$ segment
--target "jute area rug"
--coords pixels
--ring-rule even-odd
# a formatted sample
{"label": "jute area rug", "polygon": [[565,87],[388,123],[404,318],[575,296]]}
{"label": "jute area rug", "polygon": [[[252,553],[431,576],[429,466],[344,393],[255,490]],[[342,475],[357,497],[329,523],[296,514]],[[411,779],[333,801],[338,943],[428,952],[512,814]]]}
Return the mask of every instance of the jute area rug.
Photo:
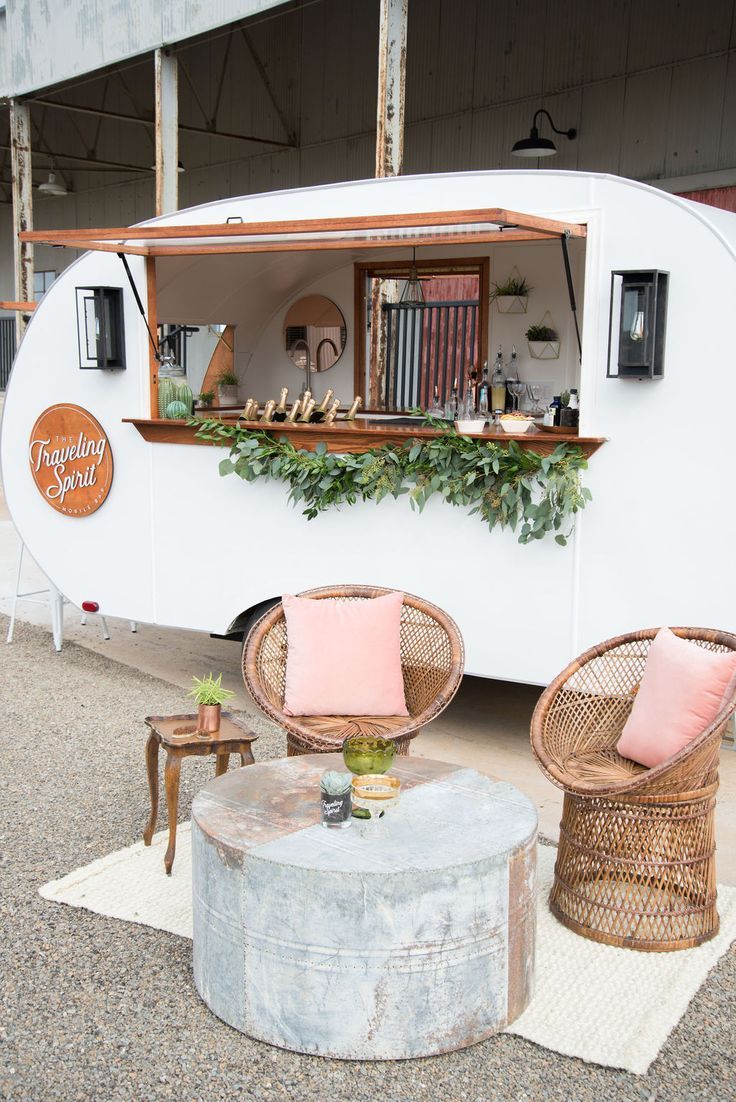
{"label": "jute area rug", "polygon": [[[554,919],[547,906],[556,850],[548,845],[538,847],[538,916],[534,998],[525,1013],[507,1030],[548,1049],[601,1065],[644,1075],[710,971],[736,938],[736,888],[719,886],[720,935],[698,948],[672,953],[643,953],[599,944],[577,936]],[[171,878],[164,875],[163,856],[167,843],[167,831],[156,833],[150,848],[140,842],[108,855],[40,888],[40,894],[46,899],[111,917],[161,929],[188,939],[192,938],[191,882],[191,837],[188,823],[178,828],[176,857]]]}

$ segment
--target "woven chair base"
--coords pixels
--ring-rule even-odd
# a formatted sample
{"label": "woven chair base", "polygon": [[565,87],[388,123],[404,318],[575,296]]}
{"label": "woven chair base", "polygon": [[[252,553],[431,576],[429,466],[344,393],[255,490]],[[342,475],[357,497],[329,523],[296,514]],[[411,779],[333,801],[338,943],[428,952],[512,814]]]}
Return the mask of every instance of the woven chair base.
{"label": "woven chair base", "polygon": [[715,796],[711,785],[705,795],[688,801],[647,803],[565,794],[555,877],[549,903],[551,911],[565,926],[590,939],[617,946],[648,951],[670,951],[693,947],[715,936],[720,928],[716,902],[714,823]]}

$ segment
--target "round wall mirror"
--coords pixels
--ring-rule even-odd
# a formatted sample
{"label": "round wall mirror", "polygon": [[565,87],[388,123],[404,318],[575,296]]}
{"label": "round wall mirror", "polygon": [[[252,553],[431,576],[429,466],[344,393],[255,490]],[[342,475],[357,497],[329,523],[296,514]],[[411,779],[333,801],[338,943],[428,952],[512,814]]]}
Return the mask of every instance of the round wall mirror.
{"label": "round wall mirror", "polygon": [[339,308],[329,299],[320,295],[309,295],[300,299],[289,308],[284,323],[284,338],[285,350],[295,367],[312,372],[321,372],[333,367],[342,354],[346,343],[346,329],[345,320]]}

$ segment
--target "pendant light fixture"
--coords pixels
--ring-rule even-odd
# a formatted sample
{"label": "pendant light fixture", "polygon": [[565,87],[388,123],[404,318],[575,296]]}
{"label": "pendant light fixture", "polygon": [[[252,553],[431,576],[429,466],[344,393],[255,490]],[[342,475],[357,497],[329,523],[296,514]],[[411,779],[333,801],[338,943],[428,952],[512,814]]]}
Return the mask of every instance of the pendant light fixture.
{"label": "pendant light fixture", "polygon": [[52,160],[47,182],[46,181],[39,186],[39,194],[55,197],[62,197],[68,194],[67,189],[62,182],[57,182],[56,175],[54,171],[54,164]]}
{"label": "pendant light fixture", "polygon": [[551,156],[557,154],[557,147],[551,139],[540,137],[537,121],[538,117],[542,115],[546,116],[554,133],[566,136],[570,140],[576,139],[577,131],[574,127],[567,130],[561,130],[556,127],[549,113],[544,109],[540,109],[535,112],[529,137],[516,142],[511,151],[513,155],[521,157],[532,158]]}
{"label": "pendant light fixture", "polygon": [[425,300],[423,290],[416,265],[416,249],[413,247],[412,258],[412,262],[409,271],[409,276],[405,283],[400,299],[400,304],[409,305],[423,304]]}

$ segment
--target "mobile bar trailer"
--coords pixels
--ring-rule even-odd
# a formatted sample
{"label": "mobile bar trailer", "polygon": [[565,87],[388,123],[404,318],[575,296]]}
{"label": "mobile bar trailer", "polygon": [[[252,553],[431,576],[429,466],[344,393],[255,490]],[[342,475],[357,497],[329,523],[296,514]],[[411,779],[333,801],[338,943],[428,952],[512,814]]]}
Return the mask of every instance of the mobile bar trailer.
{"label": "mobile bar trailer", "polygon": [[[85,251],[57,278],[36,308],[20,345],[6,393],[0,453],[6,499],[18,533],[56,588],[78,606],[91,601],[104,615],[225,635],[243,630],[257,612],[283,593],[343,582],[386,586],[420,594],[450,612],[463,631],[469,674],[542,684],[586,645],[633,628],[670,623],[702,623],[736,631],[732,562],[736,522],[726,484],[732,465],[732,411],[736,406],[736,374],[728,338],[736,273],[736,217],[631,181],[595,174],[522,170],[388,178],[227,199],[180,211],[128,229],[35,231],[24,238]],[[345,505],[308,521],[276,480],[220,477],[217,466],[227,453],[200,440],[179,410],[158,408],[176,334],[190,335],[187,374],[194,393],[205,390],[224,363],[238,379],[238,409],[251,394],[262,404],[285,386],[295,395],[308,379],[317,399],[323,372],[345,407],[356,392],[364,395],[367,417],[325,425],[260,425],[269,434],[290,433],[296,446],[351,453],[413,438],[416,430],[400,414],[468,383],[471,368],[515,350],[518,376],[542,402],[573,387],[581,394],[579,430],[558,438],[540,431],[516,443],[545,455],[565,441],[591,458],[583,480],[593,496],[565,546],[546,538],[519,544],[517,531],[482,524],[466,510],[433,497],[421,512],[410,509],[405,496]],[[532,290],[507,310],[495,294],[513,271],[524,276]],[[524,337],[531,325],[546,323],[553,334],[541,351]],[[431,279],[444,279],[438,306],[431,297]],[[461,288],[448,305],[448,278]],[[401,313],[401,294],[418,309]]]}

